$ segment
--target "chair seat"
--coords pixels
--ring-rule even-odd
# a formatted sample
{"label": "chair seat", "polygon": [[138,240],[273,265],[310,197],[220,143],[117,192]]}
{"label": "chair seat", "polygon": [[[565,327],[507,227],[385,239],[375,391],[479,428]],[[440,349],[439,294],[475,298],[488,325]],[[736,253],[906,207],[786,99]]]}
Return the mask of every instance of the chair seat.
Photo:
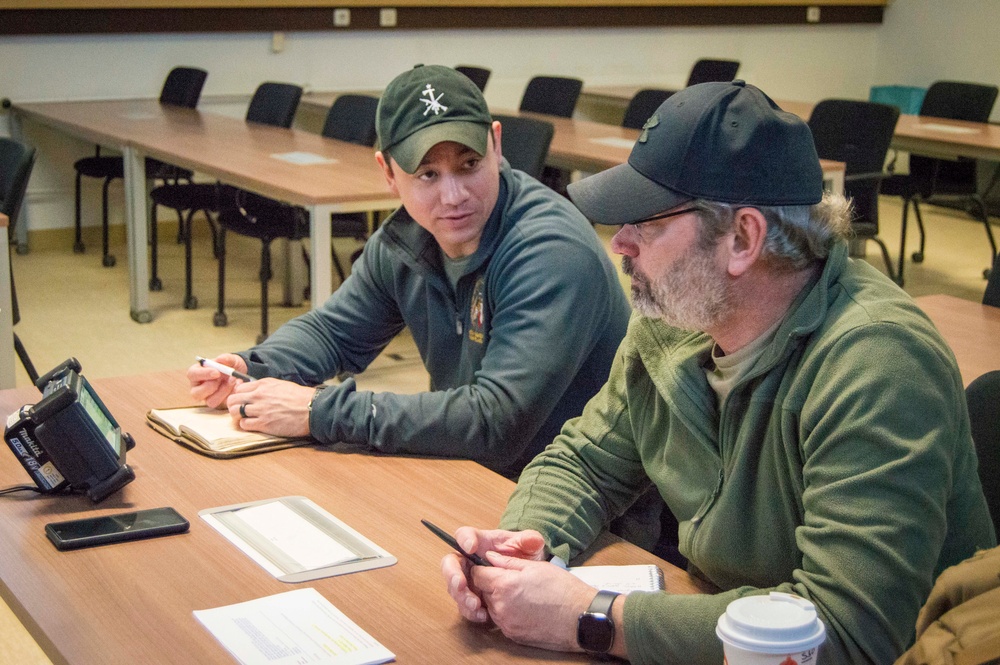
{"label": "chair seat", "polygon": [[[88,177],[101,179],[112,178],[124,179],[124,165],[122,157],[112,156],[92,156],[77,160],[74,164],[74,169],[82,175]],[[189,170],[174,166],[152,158],[147,158],[145,163],[146,179],[164,179],[191,178],[193,173]]]}
{"label": "chair seat", "polygon": [[217,185],[199,183],[196,184],[166,185],[154,188],[150,193],[150,198],[158,205],[178,210],[215,210],[217,206]]}
{"label": "chair seat", "polygon": [[219,224],[227,230],[246,236],[256,238],[264,242],[270,242],[278,238],[287,238],[293,240],[303,239],[309,236],[309,229],[308,218],[304,211],[288,206],[283,206],[283,210],[269,212],[266,218],[266,223],[256,223],[255,218],[246,216],[235,210],[227,207],[220,211],[218,218]]}
{"label": "chair seat", "polygon": [[363,213],[344,213],[332,215],[331,220],[332,225],[331,232],[332,237],[338,237],[342,238],[347,237],[363,240],[367,238],[369,227],[367,216]]}

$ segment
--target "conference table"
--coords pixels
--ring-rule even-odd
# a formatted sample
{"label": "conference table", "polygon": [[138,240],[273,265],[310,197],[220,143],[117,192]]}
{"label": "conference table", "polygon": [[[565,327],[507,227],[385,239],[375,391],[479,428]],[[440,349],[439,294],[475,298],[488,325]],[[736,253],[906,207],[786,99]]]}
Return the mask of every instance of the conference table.
{"label": "conference table", "polygon": [[[33,121],[92,143],[113,147],[122,152],[125,164],[126,221],[130,286],[130,310],[132,318],[142,324],[153,320],[149,305],[147,231],[148,187],[143,164],[148,156],[204,174],[220,181],[307,209],[310,217],[310,277],[312,306],[319,306],[332,292],[331,213],[382,210],[396,207],[399,201],[389,190],[369,148],[319,136],[310,132],[262,125],[227,116],[160,104],[155,100],[116,100],[112,101],[23,103],[13,106],[16,122]],[[290,279],[286,279],[285,302],[297,303],[303,290]]]}
{"label": "conference table", "polygon": [[[16,385],[15,368],[15,355],[13,339],[13,321],[10,259],[9,251],[0,251],[0,389],[12,388]],[[0,240],[5,248],[9,246],[9,218],[4,214],[0,213]]]}
{"label": "conference table", "polygon": [[948,295],[939,294],[916,297],[915,302],[930,318],[954,352],[966,386],[983,373],[994,370],[1000,370],[1000,345],[996,344],[1000,337],[1000,308],[994,307]]}
{"label": "conference table", "polygon": [[[95,380],[93,386],[136,445],[126,457],[137,479],[98,505],[83,496],[9,495],[0,502],[0,594],[54,664],[229,663],[233,660],[191,613],[307,587],[317,591],[405,663],[580,663],[586,658],[520,646],[507,640],[498,630],[471,625],[460,618],[440,576],[440,560],[449,549],[419,523],[424,517],[450,532],[462,524],[495,527],[514,483],[475,463],[463,460],[381,455],[355,446],[301,447],[223,461],[201,456],[150,430],[143,416],[150,407],[184,406],[191,403],[182,371]],[[279,582],[197,516],[200,510],[286,496],[305,496],[399,559],[393,566],[295,584]],[[44,535],[45,523],[162,506],[172,506],[191,522],[189,533],[73,551],[58,552]],[[591,564],[653,563],[662,567],[670,593],[710,592],[708,585],[633,545],[606,534],[582,559]],[[28,482],[28,476],[11,454],[0,454],[0,488]],[[0,412],[6,414],[40,397],[34,389],[0,390]],[[367,384],[362,373],[358,385],[378,390],[397,382],[390,372],[383,375],[384,386]]]}

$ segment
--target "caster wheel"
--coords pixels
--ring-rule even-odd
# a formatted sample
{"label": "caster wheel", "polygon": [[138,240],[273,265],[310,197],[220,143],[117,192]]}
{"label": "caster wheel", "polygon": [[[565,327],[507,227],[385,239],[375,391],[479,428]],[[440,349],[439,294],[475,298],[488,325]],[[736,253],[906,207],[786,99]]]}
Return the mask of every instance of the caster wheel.
{"label": "caster wheel", "polygon": [[988,268],[983,270],[983,275],[984,279],[989,279],[992,273],[992,269]]}
{"label": "caster wheel", "polygon": [[17,255],[27,255],[29,252],[29,247],[25,244],[17,244],[15,250]]}
{"label": "caster wheel", "polygon": [[924,259],[924,256],[922,252],[914,252],[911,257],[914,263],[922,263]]}
{"label": "caster wheel", "polygon": [[81,254],[85,252],[85,245],[81,242],[74,244],[73,249],[74,253]]}
{"label": "caster wheel", "polygon": [[198,299],[193,296],[185,299],[183,304],[184,308],[190,310],[198,308]]}
{"label": "caster wheel", "polygon": [[163,286],[162,285],[162,281],[158,278],[152,278],[149,283],[149,289],[152,291],[162,291]]}
{"label": "caster wheel", "polygon": [[112,255],[107,255],[103,257],[102,262],[104,267],[114,267],[116,264],[116,258]]}
{"label": "caster wheel", "polygon": [[221,312],[216,312],[213,316],[213,325],[216,327],[222,327],[227,326],[228,320],[226,314]]}

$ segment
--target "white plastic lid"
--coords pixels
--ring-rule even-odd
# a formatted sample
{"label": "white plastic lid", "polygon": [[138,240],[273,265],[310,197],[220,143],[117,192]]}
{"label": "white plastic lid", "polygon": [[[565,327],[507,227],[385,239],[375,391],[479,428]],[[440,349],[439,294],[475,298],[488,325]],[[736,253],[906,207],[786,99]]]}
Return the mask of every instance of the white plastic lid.
{"label": "white plastic lid", "polygon": [[750,651],[765,653],[786,653],[802,651],[819,646],[825,640],[825,626],[818,617],[813,603],[796,595],[778,592],[772,592],[768,595],[749,596],[732,601],[718,621],[716,631],[719,638],[730,645]]}

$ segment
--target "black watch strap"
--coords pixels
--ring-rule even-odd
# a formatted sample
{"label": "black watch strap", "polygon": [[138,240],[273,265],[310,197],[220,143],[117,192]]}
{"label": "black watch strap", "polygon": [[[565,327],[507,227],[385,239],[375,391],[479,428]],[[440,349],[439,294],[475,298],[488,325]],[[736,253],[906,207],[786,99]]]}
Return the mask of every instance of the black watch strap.
{"label": "black watch strap", "polygon": [[611,616],[611,608],[616,597],[621,594],[617,592],[606,590],[600,590],[597,594],[588,608],[587,614],[599,614],[607,616]]}

